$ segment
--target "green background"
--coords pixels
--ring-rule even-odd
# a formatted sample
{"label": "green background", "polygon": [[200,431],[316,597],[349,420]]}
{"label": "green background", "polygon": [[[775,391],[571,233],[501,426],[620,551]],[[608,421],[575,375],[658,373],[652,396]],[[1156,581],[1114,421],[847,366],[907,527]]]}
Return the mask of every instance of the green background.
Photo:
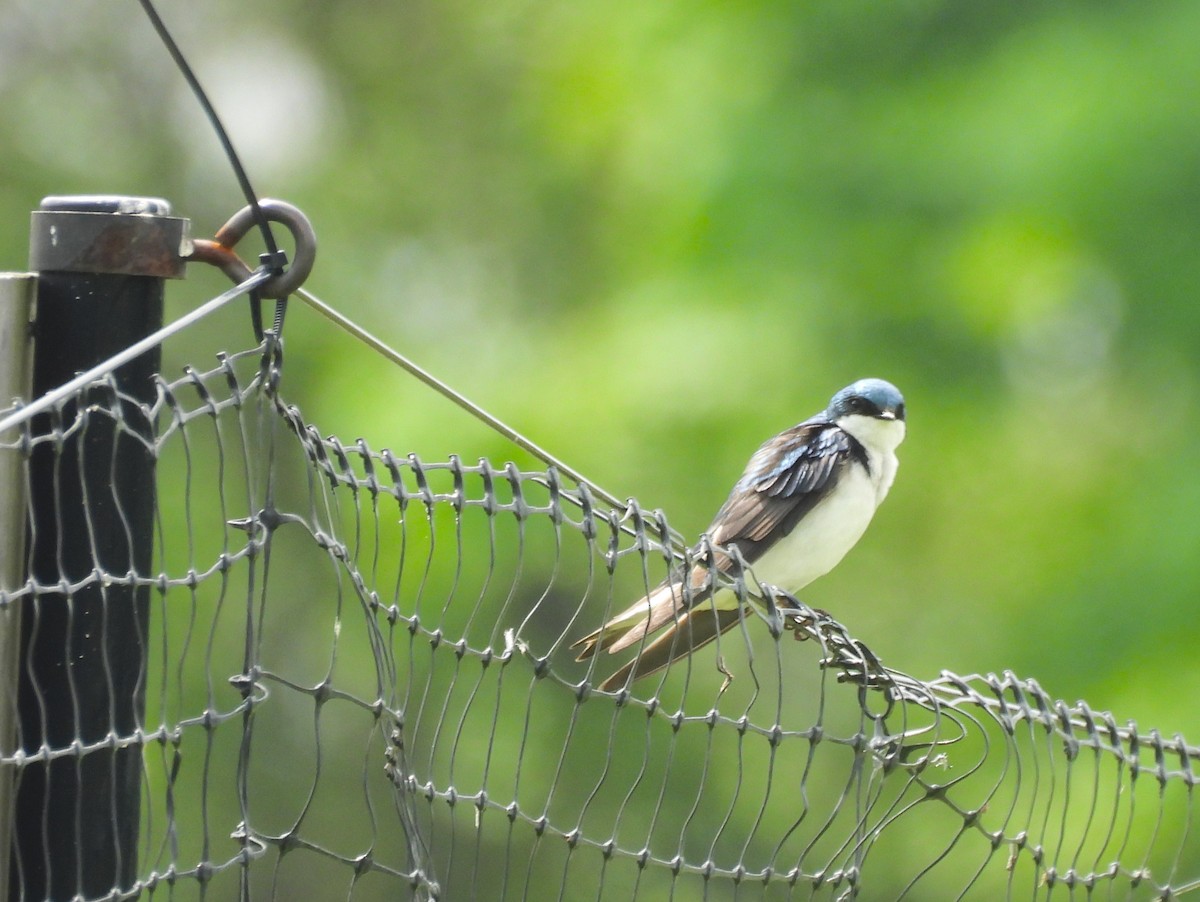
{"label": "green background", "polygon": [[[908,399],[909,430],[895,487],[865,538],[840,568],[800,594],[833,614],[890,665],[917,676],[1013,670],[1052,692],[1172,735],[1200,736],[1195,645],[1200,578],[1197,278],[1200,267],[1200,6],[1192,2],[618,2],[427,2],[164,4],[163,12],[229,127],[259,193],[297,203],[316,224],[322,248],[309,288],[614,494],[662,509],[687,537],[701,532],[758,442],[822,408],[836,388],[867,374],[895,381]],[[204,236],[243,204],[215,140],[135,3],[9,5],[0,25],[0,267],[24,267],[28,213],[44,194],[121,193],[164,196]],[[321,430],[434,459],[527,458],[409,377],[294,304],[288,320],[285,392]],[[250,344],[249,321],[239,306],[166,348],[171,368]],[[170,317],[226,287],[218,273],[196,272],[170,291]]]}

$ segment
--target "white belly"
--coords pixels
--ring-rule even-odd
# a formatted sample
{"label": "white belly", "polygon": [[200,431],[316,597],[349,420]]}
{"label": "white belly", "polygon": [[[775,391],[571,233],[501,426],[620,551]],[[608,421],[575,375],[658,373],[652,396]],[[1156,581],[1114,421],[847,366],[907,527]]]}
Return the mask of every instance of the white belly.
{"label": "white belly", "polygon": [[770,548],[752,567],[754,576],[760,581],[794,593],[834,568],[865,533],[880,500],[880,484],[857,465],[843,475],[833,493],[812,509],[791,532]]}

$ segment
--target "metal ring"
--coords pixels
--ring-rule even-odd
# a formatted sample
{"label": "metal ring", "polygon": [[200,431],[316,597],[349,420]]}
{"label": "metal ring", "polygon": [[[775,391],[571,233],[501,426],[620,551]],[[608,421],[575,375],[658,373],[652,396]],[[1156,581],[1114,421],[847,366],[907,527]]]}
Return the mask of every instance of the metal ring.
{"label": "metal ring", "polygon": [[[259,297],[274,299],[285,297],[300,287],[309,275],[315,262],[316,248],[315,232],[309,219],[295,206],[280,200],[264,199],[258,202],[266,220],[284,225],[291,233],[294,243],[294,259],[285,271],[263,283],[258,290]],[[248,206],[235,213],[217,232],[212,241],[196,240],[191,259],[215,264],[235,282],[244,282],[253,272],[233,251],[237,243],[258,224],[253,208]]]}

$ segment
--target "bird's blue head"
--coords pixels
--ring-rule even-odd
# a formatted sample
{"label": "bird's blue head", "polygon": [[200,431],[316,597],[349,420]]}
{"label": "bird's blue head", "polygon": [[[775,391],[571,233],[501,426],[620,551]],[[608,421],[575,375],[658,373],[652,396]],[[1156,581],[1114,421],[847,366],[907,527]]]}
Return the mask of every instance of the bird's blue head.
{"label": "bird's blue head", "polygon": [[906,415],[904,398],[898,389],[891,383],[878,378],[867,378],[859,380],[837,392],[831,400],[827,412],[831,420],[836,421],[844,416],[857,415],[875,418],[904,421]]}

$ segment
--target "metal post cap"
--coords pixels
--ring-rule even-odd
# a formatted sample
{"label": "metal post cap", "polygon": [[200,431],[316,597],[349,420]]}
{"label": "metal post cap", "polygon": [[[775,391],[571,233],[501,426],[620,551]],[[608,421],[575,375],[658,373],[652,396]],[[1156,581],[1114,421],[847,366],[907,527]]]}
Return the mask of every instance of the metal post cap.
{"label": "metal post cap", "polygon": [[170,215],[170,205],[165,199],[109,195],[47,196],[31,216],[30,269],[41,272],[52,271],[115,274],[181,279],[185,274],[186,257],[191,253],[190,220]]}

